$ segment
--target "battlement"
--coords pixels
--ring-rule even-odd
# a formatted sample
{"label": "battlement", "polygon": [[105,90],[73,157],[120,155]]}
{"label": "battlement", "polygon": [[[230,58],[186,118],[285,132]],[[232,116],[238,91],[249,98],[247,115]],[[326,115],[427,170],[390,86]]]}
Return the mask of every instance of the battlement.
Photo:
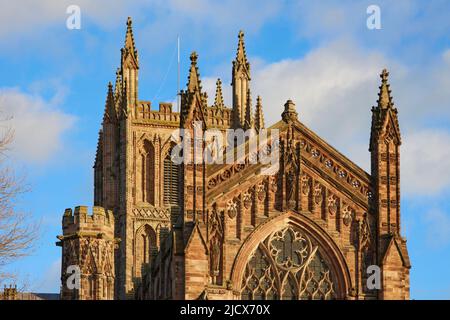
{"label": "battlement", "polygon": [[179,113],[174,111],[173,110],[172,103],[167,103],[163,102],[159,103],[159,110],[151,110],[151,101],[139,101],[136,114],[137,119],[143,119],[157,121],[170,122],[179,123]]}
{"label": "battlement", "polygon": [[70,208],[66,209],[63,216],[63,231],[64,235],[82,232],[105,233],[113,237],[114,233],[114,216],[112,210],[106,210],[102,207],[96,206],[92,207],[92,213],[90,214],[87,206],[78,206],[73,210]]}

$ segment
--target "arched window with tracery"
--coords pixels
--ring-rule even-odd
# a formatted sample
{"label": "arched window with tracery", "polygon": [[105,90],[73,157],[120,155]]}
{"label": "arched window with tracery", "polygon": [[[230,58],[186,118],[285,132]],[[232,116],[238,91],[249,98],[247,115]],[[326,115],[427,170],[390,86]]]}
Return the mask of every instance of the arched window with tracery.
{"label": "arched window with tracery", "polygon": [[281,299],[285,300],[310,299],[336,299],[335,276],[330,264],[326,259],[321,247],[310,237],[300,229],[293,226],[289,226],[281,230],[274,232],[260,243],[247,262],[241,285],[241,298],[247,300],[264,300]]}

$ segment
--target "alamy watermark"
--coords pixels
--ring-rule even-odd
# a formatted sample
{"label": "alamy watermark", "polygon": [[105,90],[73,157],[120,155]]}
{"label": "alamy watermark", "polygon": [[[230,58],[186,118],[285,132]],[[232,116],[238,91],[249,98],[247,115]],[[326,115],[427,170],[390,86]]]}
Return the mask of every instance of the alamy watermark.
{"label": "alamy watermark", "polygon": [[366,12],[369,15],[366,21],[367,28],[370,30],[380,30],[381,28],[381,10],[379,6],[377,5],[371,4],[373,5],[368,6]]}
{"label": "alamy watermark", "polygon": [[[257,132],[253,129],[244,130],[242,129],[228,129],[224,131],[214,129],[202,130],[202,121],[195,121],[192,130],[188,129],[178,129],[172,132],[171,141],[176,144],[173,148],[171,154],[171,160],[176,164],[261,164],[273,169],[278,168],[279,160],[279,129],[262,129]],[[265,170],[261,172],[268,174],[273,170]]]}
{"label": "alamy watermark", "polygon": [[369,290],[373,290],[375,289],[377,290],[381,289],[381,270],[379,266],[375,265],[371,265],[367,267],[367,273],[368,277],[367,278],[366,285]]}
{"label": "alamy watermark", "polygon": [[77,5],[71,5],[67,7],[66,12],[69,16],[66,20],[66,25],[67,29],[72,30],[77,30],[81,29],[81,10],[79,6]]}
{"label": "alamy watermark", "polygon": [[81,271],[79,266],[77,265],[69,265],[66,270],[66,274],[69,274],[66,281],[66,285],[69,290],[78,289],[76,290],[80,289]]}

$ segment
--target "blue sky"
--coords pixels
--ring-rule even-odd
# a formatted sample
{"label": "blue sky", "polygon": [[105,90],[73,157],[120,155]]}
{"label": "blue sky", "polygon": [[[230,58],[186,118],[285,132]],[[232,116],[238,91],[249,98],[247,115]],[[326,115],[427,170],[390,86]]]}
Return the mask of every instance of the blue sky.
{"label": "blue sky", "polygon": [[[235,56],[238,30],[245,30],[246,48],[251,64],[253,101],[259,93],[262,97],[266,123],[278,122],[284,101],[290,98],[295,102],[302,121],[363,168],[369,170],[368,144],[370,125],[370,109],[377,99],[380,71],[386,66],[391,72],[390,81],[395,104],[398,108],[402,133],[402,233],[406,236],[413,267],[411,271],[411,297],[418,299],[450,299],[450,206],[447,201],[450,195],[450,34],[450,3],[444,0],[416,1],[282,1],[253,0],[245,1],[232,0],[214,1],[198,0],[70,1],[32,0],[14,1],[0,0],[0,109],[3,115],[12,116],[10,123],[17,135],[8,160],[19,176],[24,176],[31,191],[19,199],[17,207],[30,213],[42,224],[38,249],[31,255],[8,267],[28,282],[32,291],[58,292],[60,249],[54,245],[57,235],[61,233],[61,217],[65,208],[83,204],[92,205],[93,177],[92,168],[98,132],[104,108],[108,80],[114,82],[116,69],[119,65],[127,15],[133,17],[134,34],[140,57],[139,99],[152,101],[154,106],[163,101],[174,102],[176,94],[176,37],[181,36],[181,86],[186,84],[189,52],[198,51],[203,86],[213,100],[215,81],[219,76],[224,84],[225,101],[230,103],[231,62]],[[73,3],[81,8],[81,30],[66,29],[66,8]],[[381,30],[369,30],[366,26],[367,6],[377,4],[381,10]]]}

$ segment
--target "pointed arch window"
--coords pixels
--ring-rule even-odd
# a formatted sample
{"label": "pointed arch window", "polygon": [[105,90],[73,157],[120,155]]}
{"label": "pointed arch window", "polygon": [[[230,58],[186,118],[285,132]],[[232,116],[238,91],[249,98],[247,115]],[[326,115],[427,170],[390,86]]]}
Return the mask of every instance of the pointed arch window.
{"label": "pointed arch window", "polygon": [[151,252],[152,248],[156,247],[156,234],[152,227],[147,224],[142,227],[136,232],[135,241],[135,275],[138,277],[142,276],[142,268],[149,264],[151,261]]}
{"label": "pointed arch window", "polygon": [[241,298],[247,300],[260,300],[281,299],[285,300],[310,299],[336,299],[334,279],[334,273],[329,262],[323,258],[322,249],[309,237],[299,229],[289,226],[282,230],[274,232],[262,242],[258,246],[247,262],[241,285]]}
{"label": "pointed arch window", "polygon": [[149,141],[145,140],[142,147],[139,160],[140,174],[138,187],[140,188],[140,191],[138,200],[147,203],[154,205],[155,203],[155,153],[153,144]]}

